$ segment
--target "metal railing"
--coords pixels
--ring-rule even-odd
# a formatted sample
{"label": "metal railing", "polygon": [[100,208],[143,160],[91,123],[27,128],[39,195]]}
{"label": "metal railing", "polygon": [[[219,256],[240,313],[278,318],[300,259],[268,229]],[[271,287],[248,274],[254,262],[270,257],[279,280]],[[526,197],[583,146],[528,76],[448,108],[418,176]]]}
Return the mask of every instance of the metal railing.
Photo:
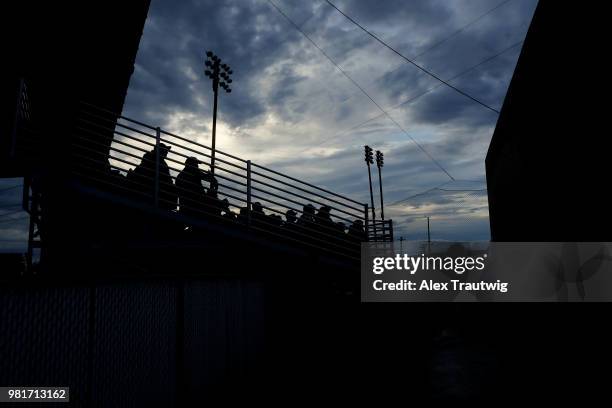
{"label": "metal railing", "polygon": [[[154,206],[179,214],[238,224],[248,229],[273,235],[277,237],[355,258],[359,256],[359,243],[369,239],[380,240],[388,233],[389,223],[381,224],[380,233],[373,233],[368,216],[368,205],[329,190],[219,150],[215,151],[215,167],[210,169],[211,147],[173,133],[83,102],[76,117],[76,126],[71,138],[74,172],[81,177],[107,185],[128,196]],[[177,177],[185,167],[185,160],[192,157],[196,158],[202,170],[214,175],[217,186],[215,190],[210,182],[205,198],[198,203],[181,199],[203,186],[176,183]],[[169,147],[166,158],[160,156],[162,145]],[[291,222],[288,211],[294,211],[295,221]]]}
{"label": "metal railing", "polygon": [[381,242],[393,242],[393,225],[392,220],[388,219],[389,220],[375,220],[374,222],[370,222],[367,227],[367,233],[368,241]]}

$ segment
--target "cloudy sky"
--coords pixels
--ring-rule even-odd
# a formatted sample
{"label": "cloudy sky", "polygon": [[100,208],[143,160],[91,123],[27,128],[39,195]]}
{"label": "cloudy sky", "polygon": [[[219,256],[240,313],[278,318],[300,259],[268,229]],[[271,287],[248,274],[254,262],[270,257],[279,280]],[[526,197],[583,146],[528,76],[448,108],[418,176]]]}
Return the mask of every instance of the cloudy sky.
{"label": "cloudy sky", "polygon": [[[405,130],[401,129],[273,6],[266,0],[183,1],[152,0],[123,114],[209,145],[212,116],[212,94],[209,80],[203,74],[204,51],[211,49],[233,68],[232,93],[220,95],[217,129],[217,148],[366,202],[369,201],[368,179],[362,151],[365,143],[385,153],[384,181],[387,218],[393,218],[398,236],[418,240],[426,235],[426,215],[431,216],[432,238],[448,240],[487,240],[489,236],[484,160],[498,115],[450,89],[413,66],[370,37],[324,1],[273,0],[275,4],[384,109]],[[404,55],[493,108],[500,109],[537,0],[331,0],[335,5]],[[453,180],[417,145],[415,141],[457,181]],[[0,186],[10,187],[12,181],[5,181]],[[0,223],[0,235],[7,230]]]}

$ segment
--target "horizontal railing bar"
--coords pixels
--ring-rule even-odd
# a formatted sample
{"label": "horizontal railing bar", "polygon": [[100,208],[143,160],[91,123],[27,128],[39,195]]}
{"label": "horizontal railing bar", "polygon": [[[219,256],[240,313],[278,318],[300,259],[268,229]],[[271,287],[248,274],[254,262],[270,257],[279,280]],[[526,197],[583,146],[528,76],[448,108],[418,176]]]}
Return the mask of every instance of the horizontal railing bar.
{"label": "horizontal railing bar", "polygon": [[[271,173],[288,179],[312,188],[332,195],[339,198],[359,205],[363,204],[344,196],[284,174],[255,163],[253,163],[254,166]],[[312,191],[306,190],[296,186],[258,172],[253,173],[276,182],[335,203],[361,213],[362,210]],[[361,214],[357,215],[339,208],[326,204],[314,199],[305,197],[299,194],[291,192],[281,188],[259,180],[255,180],[257,183],[293,196],[310,201],[320,205],[326,205],[330,208],[353,217],[362,218]],[[85,111],[85,113],[121,127],[151,138],[155,136],[113,120],[99,116],[94,113]],[[210,147],[190,140],[170,132],[160,129],[161,133],[196,146],[209,150]],[[87,122],[98,128],[105,129],[144,144],[148,143],[129,135],[123,134],[114,129],[108,129],[96,123],[82,119]],[[158,129],[141,122],[114,113],[110,113],[118,119],[123,119],[142,126],[148,129],[154,130]],[[303,203],[280,196],[255,187],[258,191],[298,205],[304,205]],[[182,149],[200,154],[206,157],[211,157],[203,152],[192,149],[186,146],[177,145],[177,148]],[[245,160],[222,151],[217,150],[216,152],[227,156],[239,161],[245,162]],[[144,151],[144,149],[116,140],[120,144],[140,151]],[[219,175],[222,178],[236,184],[245,185],[241,182]],[[136,166],[136,164],[113,157],[114,159],[132,166]],[[134,155],[119,149],[114,150],[132,157],[138,157]],[[238,177],[244,178],[245,177],[229,170],[223,169],[225,171]],[[224,161],[225,163],[243,170],[245,169],[233,163]],[[189,157],[184,154],[175,151],[171,153],[185,157]],[[181,164],[179,162],[167,156],[166,160]],[[351,221],[339,216],[334,217],[351,223]],[[164,140],[166,143],[175,144],[170,141]],[[171,168],[176,171],[180,171],[179,169]],[[283,205],[283,207],[291,208]]]}
{"label": "horizontal railing bar", "polygon": [[[135,185],[140,186],[145,188],[149,188],[152,186],[145,184],[141,183],[133,180],[125,178],[124,182],[128,185]],[[77,164],[77,165],[90,170],[107,175],[110,175],[107,173],[105,173],[103,169],[97,169],[93,167],[89,166],[85,166],[82,164]],[[123,188],[133,193],[136,193],[143,196],[147,198],[152,198],[151,194],[135,190],[130,190],[126,187],[120,186]],[[227,193],[223,193],[224,196],[227,196],[241,202],[246,202],[246,200],[232,195]],[[178,190],[187,192],[188,190],[181,188],[172,183],[172,186]],[[109,163],[109,167],[119,170],[123,170],[122,169]],[[81,157],[90,161],[94,160],[88,157],[82,156]],[[159,182],[164,185],[170,185],[162,181]],[[110,183],[115,186],[119,186],[120,184]],[[200,203],[203,205],[208,205],[203,201]],[[241,208],[237,206],[233,205],[235,208]],[[171,203],[170,201],[166,200],[166,202]],[[218,198],[215,199],[221,202]],[[214,207],[217,208],[220,210],[220,207]],[[149,180],[153,179],[146,179]]]}
{"label": "horizontal railing bar", "polygon": [[[172,137],[173,137],[204,148],[208,150],[212,150],[211,148],[207,146],[197,142],[192,141],[183,137],[161,129],[160,132]],[[241,162],[246,163],[246,160],[240,158],[230,154],[217,149],[215,149],[215,154],[221,154],[232,158]]]}
{"label": "horizontal railing bar", "polygon": [[363,214],[363,208],[359,209],[345,203],[342,203],[330,198],[308,190],[302,188],[286,182],[267,175],[261,173],[256,171],[252,171],[252,174],[260,176],[274,181],[282,184],[289,187],[294,188],[306,193],[322,198],[326,200],[331,201],[343,206],[350,208]]}
{"label": "horizontal railing bar", "polygon": [[[301,203],[288,198],[283,197],[273,193],[261,189],[254,186],[250,187],[253,189],[272,196],[284,200],[291,202],[295,204],[300,205],[303,207],[307,205],[308,204]],[[336,218],[341,219],[348,222],[352,222],[352,221],[337,215],[335,215]]]}
{"label": "horizontal railing bar", "polygon": [[[322,234],[332,239],[336,239],[345,242],[352,243],[349,238],[338,235],[339,231],[319,224],[315,221],[312,226],[312,228],[295,223],[294,226],[301,229],[310,231],[313,235],[318,234]],[[271,207],[266,206],[260,203],[262,208],[274,212],[278,214],[284,215],[282,212]],[[279,205],[273,201],[262,198],[259,199]],[[321,232],[321,229],[324,229],[330,233]],[[342,234],[346,234],[344,231]]]}
{"label": "horizontal railing bar", "polygon": [[[300,183],[335,196],[347,201],[361,205],[363,204],[349,198],[295,178],[283,174],[252,162],[253,166],[260,168],[264,170]],[[336,202],[337,204],[346,206],[356,211],[362,212],[362,210],[318,194],[311,191],[305,190],[298,187],[258,172],[253,172],[253,173],[300,190],[307,193],[315,195],[330,201]],[[187,139],[172,133],[160,129],[160,132],[170,136],[204,148],[210,150],[208,146]],[[137,132],[150,137],[155,138],[155,136],[122,124],[117,123],[118,126]],[[245,160],[216,149],[216,153],[219,153],[240,161],[245,163]],[[176,145],[180,148],[204,155],[206,157],[210,157],[210,155],[184,146]],[[87,121],[90,123],[105,130],[116,131],[113,129],[108,129],[94,123]],[[243,169],[245,169],[233,163],[225,162],[228,164]],[[144,126],[154,130],[157,129],[143,124]],[[164,142],[173,144],[171,141],[163,140]],[[174,152],[173,153],[181,155],[180,153]],[[217,159],[221,161],[223,159]],[[128,137],[130,136],[122,135]]]}
{"label": "horizontal railing bar", "polygon": [[[295,209],[276,202],[270,199],[261,197],[256,195],[251,195],[254,197],[267,202],[278,205],[278,206],[293,210],[295,211]],[[315,224],[312,226],[314,226],[318,229],[322,228],[335,234],[338,231],[334,229],[317,223],[316,222],[316,216],[312,216],[315,220]],[[269,209],[270,211],[274,211],[282,215],[284,215],[283,213],[277,210],[272,209],[271,207],[267,207],[262,205],[262,207]],[[331,235],[327,234],[325,234],[329,236]]]}
{"label": "horizontal railing bar", "polygon": [[[348,237],[342,237],[338,235],[332,235],[323,233],[319,230],[310,229],[299,224],[295,224],[296,227],[307,231],[311,233],[307,235],[303,234],[298,234],[310,240],[314,239],[325,243],[327,245],[332,245],[338,247],[338,244],[328,241],[324,241],[318,238],[317,235],[324,235],[334,240],[339,240],[354,245],[354,242],[349,240]],[[274,228],[282,228],[282,224],[279,226],[271,223],[266,220],[262,219],[257,219],[255,223],[260,223],[268,225]],[[208,212],[199,210],[196,208],[191,207],[187,207],[188,209],[217,217],[223,217],[215,214],[209,214]],[[160,200],[169,204],[173,204],[172,202],[164,199],[160,197]],[[324,226],[318,224],[314,224],[313,227],[320,228]],[[270,211],[276,211],[269,207],[264,207],[267,209]],[[216,208],[210,205],[204,204],[206,206]],[[348,234],[343,232],[343,234],[348,235]],[[264,217],[268,217],[265,214]],[[268,232],[265,229],[264,232]],[[262,204],[262,209],[264,206]],[[291,231],[292,233],[295,231]]]}
{"label": "horizontal railing bar", "polygon": [[[156,128],[146,124],[130,118],[125,117],[120,114],[111,111],[94,105],[84,101],[80,101],[80,103],[87,105],[93,108],[107,113],[113,115],[117,117],[117,119],[121,118],[144,127],[148,128],[152,130],[156,130]],[[89,114],[100,117],[99,115],[96,115],[92,113]]]}
{"label": "horizontal railing bar", "polygon": [[[132,131],[154,139],[156,138],[156,135],[152,135],[145,132],[139,129],[134,128],[123,124],[121,124],[118,122],[113,122],[116,126],[120,126],[121,128],[130,130]],[[108,128],[98,123],[96,123],[81,117],[78,117],[77,120],[83,121],[97,127],[114,133],[117,130],[114,128]]]}
{"label": "horizontal railing bar", "polygon": [[[169,143],[170,144],[178,147],[201,155],[208,158],[211,158],[211,156],[207,154],[184,146],[179,146],[174,144],[166,139],[160,139],[161,142]],[[219,161],[223,163],[228,164],[234,167],[238,168],[242,170],[246,170],[245,168],[240,166],[240,165],[233,163],[217,157],[215,157],[215,161]],[[175,151],[171,153],[175,154],[180,155],[184,157],[191,157],[184,154]],[[200,161],[201,163],[205,164],[207,164],[201,161]]]}
{"label": "horizontal railing bar", "polygon": [[361,218],[362,214],[358,215],[353,214],[346,211],[318,201],[283,189],[269,184],[253,178],[252,181],[254,183],[258,183],[285,193],[290,194],[303,199],[322,206],[326,206],[330,208],[344,213],[353,217]]}
{"label": "horizontal railing bar", "polygon": [[252,165],[280,176],[285,177],[294,181],[311,187],[343,199],[352,202],[361,206],[365,205],[349,198],[314,185],[284,174],[257,164],[252,162]]}
{"label": "horizontal railing bar", "polygon": [[[143,160],[143,156],[138,156],[132,153],[124,151],[112,146],[108,146],[95,140],[90,140],[88,139],[84,141],[88,144],[92,144],[106,148],[113,151],[117,151],[123,154],[131,156],[137,159]],[[137,150],[144,152],[148,152],[147,150],[136,147],[124,142],[116,140],[113,140],[113,143],[117,143],[128,147]],[[108,157],[110,159],[116,159],[116,158],[103,152],[97,150],[93,150],[88,148],[92,152],[102,156]],[[85,148],[85,146],[75,141],[74,145],[79,147]],[[96,133],[91,133],[94,135]],[[133,164],[136,166],[138,164]]]}
{"label": "horizontal railing bar", "polygon": [[[121,144],[130,148],[141,151],[147,154],[149,151],[140,147],[124,142],[114,138],[112,142]],[[246,178],[247,177],[236,173],[219,166],[215,166],[215,169],[219,169],[226,172],[233,174],[242,178]],[[140,140],[133,137],[133,136],[121,134],[120,132],[114,132],[131,139],[137,140],[141,143],[154,147],[156,145],[149,143],[140,141]],[[108,146],[102,143],[93,140],[87,139],[87,143],[92,143],[98,145],[102,147],[107,148]],[[80,129],[85,132],[89,133],[93,135],[100,135],[94,132],[89,129],[82,128],[78,126],[76,127]],[[166,157],[165,160],[171,161],[178,164],[183,165],[184,163],[170,157]],[[232,165],[241,169],[243,168],[232,163],[226,161],[222,159],[217,159],[218,161]],[[176,152],[172,152],[172,153],[186,158],[191,157],[184,154]],[[113,149],[111,145],[110,149],[126,154],[131,154],[127,152],[114,148]],[[150,161],[142,157],[133,156],[143,160]],[[175,168],[171,168],[174,170],[180,172],[180,170]],[[110,159],[115,157],[109,156]],[[239,183],[238,181],[235,182]]]}
{"label": "horizontal railing bar", "polygon": [[[283,208],[296,211],[298,213],[303,214],[303,210],[297,209],[275,201],[256,195],[251,195],[254,197],[277,205]],[[160,180],[160,184],[174,188],[181,191],[191,192],[178,186],[174,183],[170,184]],[[216,183],[222,187],[242,194],[247,194],[239,190],[221,183]],[[149,188],[150,186],[135,182],[132,178],[132,180],[126,178],[126,183],[130,184],[134,183],[134,184]],[[230,197],[238,201],[245,202],[247,201],[223,192],[222,195]],[[351,223],[354,221],[335,215],[330,215],[333,217]],[[134,164],[126,160],[114,158],[113,159],[127,164],[134,165]],[[81,147],[99,155],[104,155],[103,153],[92,150],[86,147]],[[126,171],[124,169],[108,164],[112,167],[118,170]],[[83,158],[91,161],[95,160],[88,157],[79,155]],[[266,194],[271,194],[263,190],[256,188],[255,189]],[[335,231],[319,224],[318,227],[322,228],[326,228],[331,231]],[[146,180],[154,181],[153,174]],[[281,199],[286,199],[282,197],[272,194],[274,196]],[[176,180],[176,176],[169,175],[174,180]],[[281,212],[276,211],[282,215],[286,215]],[[302,205],[301,203],[295,202],[295,204]],[[314,216],[316,220],[316,215],[314,215]]]}
{"label": "horizontal railing bar", "polygon": [[[246,187],[246,184],[240,182],[229,178],[219,174],[215,175],[215,176]],[[247,193],[222,183],[216,183],[220,186],[243,194]],[[89,148],[84,146],[78,145],[79,149],[85,149],[94,153],[102,156],[106,156],[105,154]],[[122,162],[126,164],[137,166],[137,165],[126,160],[117,157],[109,156],[109,158]],[[129,153],[116,148],[110,147],[111,150],[118,151],[125,154],[138,158],[138,156],[133,155]],[[114,166],[109,165],[117,169],[122,171],[126,171],[125,169]],[[180,173],[180,170],[177,169],[170,166],[167,167]],[[176,180],[176,176],[169,175],[174,180]],[[174,184],[172,185],[176,188],[180,188]],[[151,177],[151,181],[153,181],[153,177]],[[245,200],[240,199],[244,202]],[[82,156],[83,158],[87,157]]]}

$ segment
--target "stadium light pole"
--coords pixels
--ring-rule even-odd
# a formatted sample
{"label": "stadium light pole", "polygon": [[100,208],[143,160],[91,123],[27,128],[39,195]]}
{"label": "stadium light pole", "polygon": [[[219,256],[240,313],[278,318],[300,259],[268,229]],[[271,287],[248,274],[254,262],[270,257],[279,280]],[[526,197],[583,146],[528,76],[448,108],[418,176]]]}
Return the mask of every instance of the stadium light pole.
{"label": "stadium light pole", "polygon": [[380,198],[381,205],[380,209],[381,215],[381,220],[385,220],[384,213],[383,198],[383,194],[382,179],[381,170],[384,164],[384,156],[382,152],[377,150],[376,153],[376,162],[378,169],[379,180]]}
{"label": "stadium light pole", "polygon": [[214,174],[215,162],[216,138],[216,123],[218,100],[218,88],[220,87],[224,89],[227,93],[231,93],[231,89],[229,85],[233,82],[230,76],[233,72],[228,64],[222,63],[222,60],[211,51],[206,51],[205,71],[205,75],[211,79],[214,96],[213,115],[212,140],[211,149],[211,174]]}
{"label": "stadium light pole", "polygon": [[372,224],[374,227],[374,231],[376,231],[375,224],[374,225],[375,217],[375,210],[373,194],[370,165],[373,164],[373,152],[372,148],[367,145],[364,147],[365,161],[367,165],[368,171],[369,183],[369,187],[371,199]]}

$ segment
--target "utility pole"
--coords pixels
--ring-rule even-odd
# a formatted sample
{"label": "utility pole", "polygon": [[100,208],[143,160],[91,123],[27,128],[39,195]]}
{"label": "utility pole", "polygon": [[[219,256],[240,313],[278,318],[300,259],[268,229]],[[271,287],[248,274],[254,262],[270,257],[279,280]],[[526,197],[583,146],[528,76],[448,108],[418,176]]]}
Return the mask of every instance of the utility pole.
{"label": "utility pole", "polygon": [[206,52],[207,59],[205,62],[205,75],[209,77],[212,81],[212,86],[214,94],[213,117],[212,137],[211,156],[211,174],[214,174],[216,142],[216,123],[218,99],[218,89],[220,85],[227,93],[231,93],[231,89],[228,85],[232,83],[230,76],[233,72],[228,64],[221,64],[222,60],[211,51]]}
{"label": "utility pole", "polygon": [[373,194],[370,165],[373,164],[373,152],[372,148],[367,145],[364,146],[365,156],[365,161],[367,165],[368,171],[369,181],[369,185],[371,200],[372,223],[374,231],[376,235],[375,218],[375,210]]}
{"label": "utility pole", "polygon": [[380,209],[381,215],[381,220],[385,220],[384,213],[383,198],[383,194],[382,179],[381,170],[384,164],[384,156],[382,152],[377,150],[376,153],[376,161],[378,169],[379,180],[380,198],[381,205]]}
{"label": "utility pole", "polygon": [[431,243],[430,226],[430,216],[427,216],[427,231],[428,247],[429,253],[431,250]]}

